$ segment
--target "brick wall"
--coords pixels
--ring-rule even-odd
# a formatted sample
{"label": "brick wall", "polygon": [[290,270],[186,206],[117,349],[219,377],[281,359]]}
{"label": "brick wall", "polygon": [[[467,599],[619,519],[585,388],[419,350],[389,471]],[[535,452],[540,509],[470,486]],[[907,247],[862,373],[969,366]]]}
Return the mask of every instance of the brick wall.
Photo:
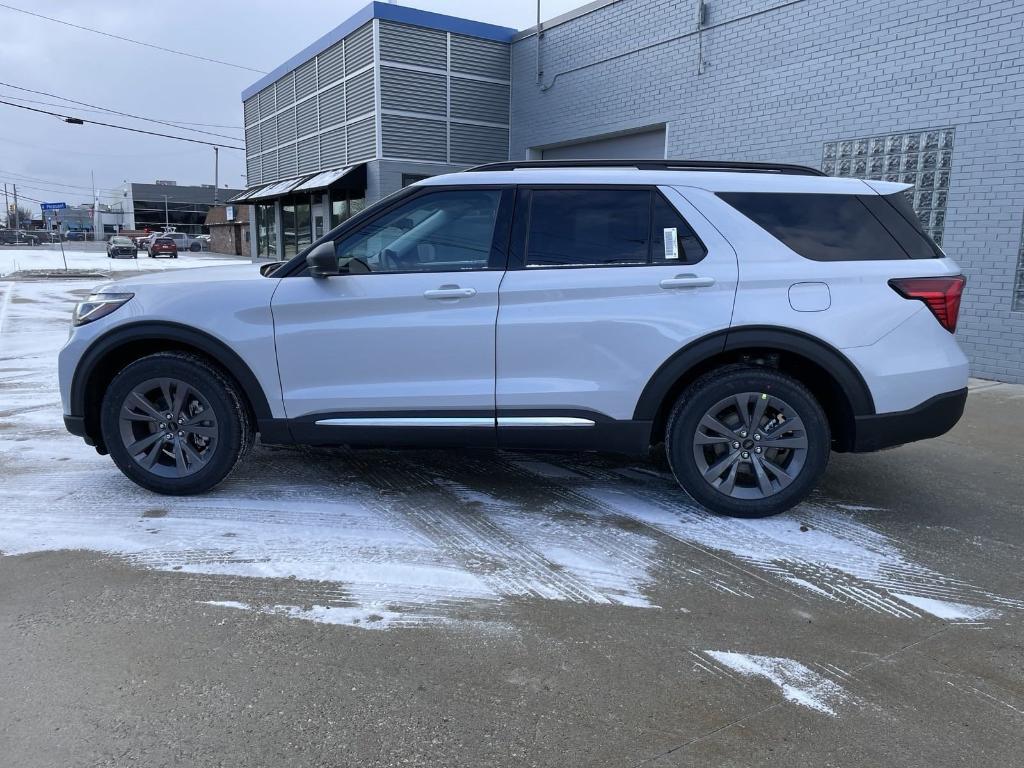
{"label": "brick wall", "polygon": [[974,375],[1024,383],[1024,312],[1011,310],[1024,209],[1024,4],[1017,0],[917,0],[905,4],[882,0],[707,0],[707,29],[696,35],[696,0],[621,0],[547,30],[541,43],[542,83],[536,77],[536,36],[526,37],[513,45],[511,158],[524,158],[532,147],[657,124],[667,125],[668,154],[673,157],[788,161],[820,166],[824,141],[945,127],[956,128],[943,248],[960,263],[969,279],[958,336],[972,361]]}

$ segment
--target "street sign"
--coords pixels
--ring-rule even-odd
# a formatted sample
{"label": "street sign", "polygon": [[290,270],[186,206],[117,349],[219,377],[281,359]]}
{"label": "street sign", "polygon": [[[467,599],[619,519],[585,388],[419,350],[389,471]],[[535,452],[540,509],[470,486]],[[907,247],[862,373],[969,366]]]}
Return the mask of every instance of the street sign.
{"label": "street sign", "polygon": [[62,210],[67,208],[67,204],[64,202],[44,203],[39,204],[42,211],[53,210]]}

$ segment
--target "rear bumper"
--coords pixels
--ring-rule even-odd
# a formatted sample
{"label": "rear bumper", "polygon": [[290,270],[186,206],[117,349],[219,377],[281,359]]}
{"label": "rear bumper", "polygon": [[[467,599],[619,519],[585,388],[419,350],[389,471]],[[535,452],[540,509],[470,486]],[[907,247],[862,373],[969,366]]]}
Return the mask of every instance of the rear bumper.
{"label": "rear bumper", "polygon": [[855,436],[853,452],[870,452],[919,440],[933,438],[946,433],[956,425],[963,413],[968,393],[967,388],[937,395],[909,410],[855,417]]}

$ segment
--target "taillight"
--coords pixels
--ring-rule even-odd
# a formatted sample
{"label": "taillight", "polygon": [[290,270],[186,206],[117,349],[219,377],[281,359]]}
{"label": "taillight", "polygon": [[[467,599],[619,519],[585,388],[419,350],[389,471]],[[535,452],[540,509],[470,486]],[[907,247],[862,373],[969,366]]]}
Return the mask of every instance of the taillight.
{"label": "taillight", "polygon": [[927,277],[891,279],[888,284],[904,298],[919,300],[925,303],[942,326],[952,334],[956,331],[958,317],[962,294],[967,280],[961,275],[947,277]]}

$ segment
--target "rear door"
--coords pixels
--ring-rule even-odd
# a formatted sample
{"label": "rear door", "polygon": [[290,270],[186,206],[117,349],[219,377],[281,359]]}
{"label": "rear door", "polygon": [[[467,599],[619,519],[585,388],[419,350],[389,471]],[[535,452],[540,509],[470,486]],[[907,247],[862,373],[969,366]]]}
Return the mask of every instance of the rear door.
{"label": "rear door", "polygon": [[640,393],[659,367],[686,344],[729,326],[736,291],[737,259],[731,245],[676,191],[667,187],[569,187],[539,186],[518,190],[510,267],[501,285],[497,332],[496,398],[500,443],[515,446],[520,430],[590,426],[592,422],[632,420]]}

